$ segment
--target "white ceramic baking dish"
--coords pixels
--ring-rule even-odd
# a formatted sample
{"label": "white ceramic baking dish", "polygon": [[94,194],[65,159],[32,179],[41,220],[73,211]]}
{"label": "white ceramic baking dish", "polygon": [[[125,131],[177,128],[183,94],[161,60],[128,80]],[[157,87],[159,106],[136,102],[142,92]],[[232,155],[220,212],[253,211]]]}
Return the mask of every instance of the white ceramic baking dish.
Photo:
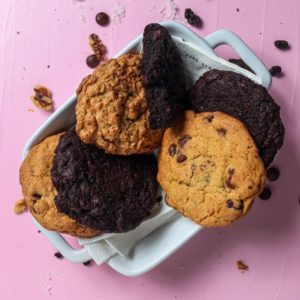
{"label": "white ceramic baking dish", "polygon": [[[201,231],[201,227],[183,216],[179,216],[171,221],[148,236],[138,243],[134,248],[130,257],[126,259],[118,255],[111,258],[107,263],[118,272],[127,276],[135,276],[147,272],[156,266],[168,257],[184,244],[197,233]],[[216,56],[214,49],[220,45],[225,44],[231,46],[256,74],[264,87],[269,88],[271,82],[271,78],[270,74],[265,66],[246,44],[237,36],[228,30],[219,30],[205,37],[200,37],[182,24],[172,21],[167,21],[161,23],[172,35],[180,38],[184,41],[192,44],[203,52],[210,56]],[[69,127],[75,123],[75,114],[74,110],[76,101],[76,93],[71,98],[64,103],[58,110],[54,112],[32,136],[27,143],[23,152],[22,158],[24,159],[31,147],[38,143],[48,136]],[[85,248],[77,249],[72,248],[69,244],[60,234],[46,230],[33,219],[34,223],[48,239],[52,245],[68,259],[73,262],[80,263],[91,259]],[[142,34],[131,42],[114,57],[117,57],[128,52],[139,52],[141,48]]]}

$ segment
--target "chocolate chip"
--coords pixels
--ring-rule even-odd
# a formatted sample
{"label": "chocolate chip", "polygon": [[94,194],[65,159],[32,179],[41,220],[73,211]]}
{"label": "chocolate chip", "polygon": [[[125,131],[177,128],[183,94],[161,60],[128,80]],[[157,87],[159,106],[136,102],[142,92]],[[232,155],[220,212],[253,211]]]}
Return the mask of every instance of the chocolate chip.
{"label": "chocolate chip", "polygon": [[227,206],[228,208],[232,208],[234,204],[232,200],[228,199],[230,200],[227,200]]}
{"label": "chocolate chip", "polygon": [[41,233],[40,229],[39,231],[38,229],[38,233]]}
{"label": "chocolate chip", "polygon": [[282,50],[286,50],[290,48],[290,47],[287,41],[283,40],[276,40],[274,43],[274,44],[278,49]]}
{"label": "chocolate chip", "polygon": [[54,256],[59,259],[60,259],[64,258],[62,254],[60,252],[56,252],[55,254],[54,252]]}
{"label": "chocolate chip", "polygon": [[219,135],[224,136],[226,135],[227,130],[223,128],[218,128],[216,129],[219,134]]}
{"label": "chocolate chip", "polygon": [[203,118],[203,119],[208,121],[209,122],[213,122],[211,121],[215,118],[214,117],[213,115],[209,115]]}
{"label": "chocolate chip", "polygon": [[196,27],[202,27],[203,22],[200,17],[196,14],[189,8],[187,8],[186,10],[185,8],[185,13],[184,15],[188,22],[190,24]]}
{"label": "chocolate chip", "polygon": [[184,154],[178,153],[176,161],[179,163],[180,163],[184,162],[187,158]]}
{"label": "chocolate chip", "polygon": [[260,199],[263,200],[268,200],[271,196],[272,192],[271,191],[267,186],[259,196]]}
{"label": "chocolate chip", "polygon": [[177,150],[177,146],[175,144],[171,144],[168,150],[169,151],[169,155],[172,157],[176,154]]}
{"label": "chocolate chip", "polygon": [[280,174],[279,170],[277,169],[279,168],[274,167],[270,167],[267,171],[267,178],[271,181],[275,181],[279,178]]}
{"label": "chocolate chip", "polygon": [[161,202],[162,198],[162,196],[158,196],[160,197],[157,197],[156,202]]}
{"label": "chocolate chip", "polygon": [[232,178],[228,178],[225,182],[226,186],[231,189],[235,189],[235,185],[231,183],[230,179]]}
{"label": "chocolate chip", "polygon": [[252,190],[254,188],[252,186],[248,186],[248,189]]}
{"label": "chocolate chip", "polygon": [[110,20],[109,16],[105,13],[104,12],[100,12],[96,15],[95,19],[97,24],[101,26],[106,26],[108,25]]}
{"label": "chocolate chip", "polygon": [[48,70],[50,67],[50,65],[47,65]]}
{"label": "chocolate chip", "polygon": [[43,196],[39,195],[41,194],[35,193],[31,196],[37,200],[41,198]]}
{"label": "chocolate chip", "polygon": [[89,266],[91,264],[92,260],[89,260],[83,263],[84,266]]}
{"label": "chocolate chip", "polygon": [[244,206],[244,201],[242,200],[240,200],[239,205],[238,207],[233,207],[237,210],[243,210]]}
{"label": "chocolate chip", "polygon": [[239,12],[240,11],[239,8],[236,8],[236,11]]}
{"label": "chocolate chip", "polygon": [[93,55],[89,55],[86,59],[86,63],[88,66],[88,67],[92,68],[96,68],[99,64],[100,63],[95,54],[91,54]]}
{"label": "chocolate chip", "polygon": [[185,136],[181,138],[178,140],[178,144],[182,147],[186,144],[187,141],[191,139],[191,136],[187,135],[185,135]]}
{"label": "chocolate chip", "polygon": [[279,66],[272,66],[269,71],[271,75],[272,76],[276,76],[278,77],[282,75],[282,68]]}

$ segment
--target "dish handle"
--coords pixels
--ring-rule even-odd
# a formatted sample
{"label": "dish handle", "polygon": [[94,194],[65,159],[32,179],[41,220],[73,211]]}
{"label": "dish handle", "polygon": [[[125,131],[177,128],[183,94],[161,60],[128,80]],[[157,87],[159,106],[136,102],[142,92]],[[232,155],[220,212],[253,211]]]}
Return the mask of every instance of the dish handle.
{"label": "dish handle", "polygon": [[78,249],[76,249],[72,248],[69,244],[63,237],[63,236],[55,232],[49,231],[47,230],[43,227],[33,218],[33,222],[36,226],[46,237],[53,246],[67,259],[75,263],[81,263],[86,262],[92,259],[86,248],[82,247]]}
{"label": "dish handle", "polygon": [[257,56],[244,42],[244,41],[231,31],[223,29],[208,35],[204,39],[210,47],[214,49],[221,45],[229,45],[238,53],[241,58],[255,73],[258,76],[262,79],[262,85],[268,89],[270,87],[272,80],[271,76],[267,68],[263,63]]}

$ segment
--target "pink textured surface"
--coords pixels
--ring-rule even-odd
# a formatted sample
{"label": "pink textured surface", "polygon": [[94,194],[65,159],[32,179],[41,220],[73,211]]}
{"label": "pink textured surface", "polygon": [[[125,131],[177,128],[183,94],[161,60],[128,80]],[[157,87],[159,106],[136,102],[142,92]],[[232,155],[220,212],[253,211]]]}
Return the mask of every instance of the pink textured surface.
{"label": "pink textured surface", "polygon": [[[300,176],[300,124],[299,45],[299,30],[300,4],[298,0],[254,0],[250,1],[230,0],[174,0],[180,6],[179,15],[182,21],[184,7],[191,7],[204,18],[204,28],[196,31],[201,35],[205,35],[219,28],[228,28],[240,35],[256,52],[268,66],[281,65],[285,74],[283,78],[273,80],[271,93],[282,108],[282,114],[287,130],[285,145],[274,163],[281,169],[281,178],[271,185],[273,192],[272,200],[263,202],[258,199],[248,217],[227,228],[205,230],[156,269],[138,278],[126,278],[116,273],[107,266],[96,266],[86,267],[53,257],[54,250],[45,238],[38,233],[27,214],[16,216],[13,212],[14,201],[22,196],[18,181],[18,174],[21,152],[26,141],[49,115],[34,108],[29,99],[34,84],[41,83],[51,88],[54,95],[55,107],[59,107],[75,90],[83,77],[91,71],[85,65],[85,57],[90,53],[87,41],[88,33],[97,32],[109,49],[109,56],[115,53],[141,32],[147,23],[168,19],[159,13],[168,3],[164,0],[157,1],[119,0],[125,5],[126,15],[120,24],[100,28],[94,21],[95,14],[100,11],[111,13],[115,2],[94,0],[78,1],[75,5],[72,0],[20,0],[0,1],[0,107],[1,207],[0,211],[1,229],[0,251],[1,255],[1,299],[109,299],[232,299],[256,299],[273,300],[299,299],[300,289],[299,281],[300,273],[300,207],[298,202],[300,194],[299,180]],[[274,39],[287,39],[292,46],[290,51],[284,52],[277,50],[273,45]],[[235,263],[240,258],[250,266],[249,271],[242,273],[236,269]],[[218,52],[225,57],[233,55],[226,47]]]}

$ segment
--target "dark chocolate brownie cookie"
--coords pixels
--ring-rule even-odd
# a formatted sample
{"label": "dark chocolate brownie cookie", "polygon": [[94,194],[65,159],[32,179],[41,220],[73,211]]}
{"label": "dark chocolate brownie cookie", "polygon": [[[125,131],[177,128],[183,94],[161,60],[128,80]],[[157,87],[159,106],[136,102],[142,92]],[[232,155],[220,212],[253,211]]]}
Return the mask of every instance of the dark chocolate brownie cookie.
{"label": "dark chocolate brownie cookie", "polygon": [[145,27],[143,42],[143,53],[141,67],[141,71],[143,79],[143,83],[145,88],[147,101],[150,114],[149,118],[150,128],[155,129],[159,128],[163,129],[171,126],[184,108],[184,101],[186,97],[185,80],[181,57],[176,46],[167,30],[158,24],[150,24]]}
{"label": "dark chocolate brownie cookie", "polygon": [[284,128],[280,116],[280,108],[275,102],[264,87],[255,83],[243,75],[234,72],[215,70],[207,71],[197,82],[190,92],[192,107],[194,111],[199,112],[209,111],[210,112],[219,111],[224,112],[237,118],[244,123],[252,135],[259,150],[260,155],[266,167],[270,165],[274,158],[277,152],[282,146],[284,138]]}
{"label": "dark chocolate brownie cookie", "polygon": [[81,224],[88,224],[89,228],[97,229],[101,228],[103,232],[125,232],[134,229],[149,213],[156,203],[156,197],[158,184],[156,180],[157,168],[157,163],[154,155],[143,155],[121,156],[107,154],[102,150],[92,145],[84,144],[76,134],[73,128],[61,136],[60,140],[55,152],[54,163],[51,172],[52,180],[58,192],[55,201],[57,207],[59,211],[64,213],[76,220]]}

